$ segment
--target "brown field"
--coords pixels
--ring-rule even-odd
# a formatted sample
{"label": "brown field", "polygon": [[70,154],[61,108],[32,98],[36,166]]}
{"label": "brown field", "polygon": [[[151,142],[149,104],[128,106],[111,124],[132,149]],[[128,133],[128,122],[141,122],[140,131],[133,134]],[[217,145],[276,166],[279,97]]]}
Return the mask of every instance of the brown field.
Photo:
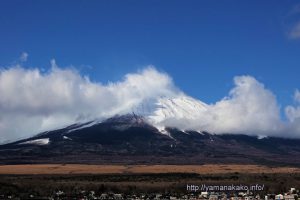
{"label": "brown field", "polygon": [[64,165],[56,164],[36,164],[32,165],[0,165],[0,174],[67,174],[140,174],[151,173],[155,174],[160,173],[185,173],[208,174],[235,173],[235,172],[242,173],[300,173],[300,168],[286,167],[271,167],[255,165],[91,165],[69,164]]}

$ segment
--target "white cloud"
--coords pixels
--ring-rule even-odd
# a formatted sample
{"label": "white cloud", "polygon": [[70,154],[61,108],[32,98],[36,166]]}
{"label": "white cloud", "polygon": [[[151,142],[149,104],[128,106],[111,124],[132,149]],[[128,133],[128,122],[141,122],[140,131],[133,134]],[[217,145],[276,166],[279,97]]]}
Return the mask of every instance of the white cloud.
{"label": "white cloud", "polygon": [[285,27],[287,35],[288,38],[293,39],[299,39],[300,37],[300,4],[295,4],[292,9],[288,12],[284,19],[283,24]]}
{"label": "white cloud", "polygon": [[262,135],[267,134],[275,134],[282,126],[279,115],[279,108],[275,96],[260,83],[257,80],[250,76],[239,76],[234,78],[235,87],[230,91],[229,96],[211,106],[209,112],[212,117],[209,129],[219,133],[243,133],[255,135],[260,134]]}
{"label": "white cloud", "polygon": [[295,91],[294,98],[294,100],[299,103],[300,103],[300,93],[298,89]]}
{"label": "white cloud", "polygon": [[22,52],[22,53],[19,59],[20,59],[21,62],[26,62],[28,58],[29,54],[25,52]]}
{"label": "white cloud", "polygon": [[292,106],[288,106],[285,108],[285,112],[287,117],[290,122],[293,122],[299,118],[300,118],[300,107],[298,106],[296,107]]}
{"label": "white cloud", "polygon": [[300,133],[300,94],[299,90],[296,90],[294,94],[294,99],[296,103],[296,105],[292,106],[291,105],[286,107],[285,109],[285,113],[289,121],[286,126],[286,130],[285,130],[288,135],[292,137],[296,135],[297,136],[299,137]]}
{"label": "white cloud", "polygon": [[300,22],[299,22],[295,24],[294,24],[292,28],[290,29],[289,34],[288,32],[290,38],[292,39],[296,39],[300,38]]}
{"label": "white cloud", "polygon": [[296,15],[300,13],[300,4],[296,4],[291,10],[288,14],[289,16],[292,15]]}
{"label": "white cloud", "polygon": [[88,77],[82,76],[76,71],[69,69],[62,69],[57,67],[54,60],[52,62],[52,69],[47,73],[43,73],[36,69],[25,69],[19,66],[16,66],[0,71],[0,141],[28,136],[43,131],[59,127],[73,123],[79,120],[90,120],[96,118],[103,118],[118,114],[131,112],[132,107],[147,98],[151,98],[162,95],[173,95],[176,90],[171,79],[168,75],[157,71],[153,68],[149,67],[137,73],[127,74],[122,81],[105,85],[99,83],[91,82]]}
{"label": "white cloud", "polygon": [[298,89],[297,89],[294,94],[294,99],[296,103],[296,106],[291,106],[291,105],[286,107],[285,110],[286,115],[288,119],[292,125],[292,126],[300,130],[300,93]]}
{"label": "white cloud", "polygon": [[[216,133],[240,133],[264,136],[273,136],[296,137],[300,137],[300,106],[286,106],[285,113],[290,122],[283,122],[280,118],[280,110],[276,98],[270,90],[266,89],[264,85],[251,76],[238,76],[234,78],[234,88],[230,91],[228,96],[213,104],[207,105],[188,96],[174,86],[171,77],[150,66],[136,73],[126,74],[122,81],[106,84],[90,81],[88,77],[80,75],[75,69],[60,69],[52,59],[52,69],[48,72],[44,73],[37,69],[31,69],[15,66],[0,70],[0,142],[27,137],[45,130],[49,130],[68,125],[80,121],[85,121],[110,117],[116,114],[125,114],[133,111],[144,102],[150,102],[162,96],[179,101],[184,101],[191,111],[185,115],[179,115],[163,119],[159,122],[161,126],[171,125],[181,129],[189,129],[204,130]],[[300,95],[297,89],[294,98],[300,104]],[[202,104],[194,109],[191,102]]]}

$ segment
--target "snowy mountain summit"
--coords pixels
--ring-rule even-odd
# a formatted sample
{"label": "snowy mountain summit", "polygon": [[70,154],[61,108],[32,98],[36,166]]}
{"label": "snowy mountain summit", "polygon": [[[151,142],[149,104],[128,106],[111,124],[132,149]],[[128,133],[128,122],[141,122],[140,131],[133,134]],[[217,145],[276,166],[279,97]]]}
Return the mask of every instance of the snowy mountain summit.
{"label": "snowy mountain summit", "polygon": [[193,126],[194,122],[198,120],[202,116],[203,116],[208,109],[208,105],[200,101],[184,95],[177,97],[173,98],[165,97],[161,97],[151,101],[146,101],[141,103],[134,111],[138,115],[143,116],[147,122],[155,127],[163,133],[166,133],[165,128],[169,127],[173,127],[178,128],[184,130],[196,130]]}

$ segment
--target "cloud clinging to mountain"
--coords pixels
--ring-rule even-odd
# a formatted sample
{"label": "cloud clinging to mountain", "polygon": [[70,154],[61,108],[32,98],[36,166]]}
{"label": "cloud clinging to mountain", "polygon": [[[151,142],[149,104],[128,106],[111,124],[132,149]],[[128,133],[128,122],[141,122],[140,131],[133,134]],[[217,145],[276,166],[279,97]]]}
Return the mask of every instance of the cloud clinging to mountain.
{"label": "cloud clinging to mountain", "polygon": [[[28,69],[18,65],[2,69],[0,73],[0,141],[13,140],[30,136],[39,132],[65,126],[80,121],[88,121],[96,118],[103,119],[114,115],[132,112],[134,108],[144,101],[151,100],[164,96],[171,98],[182,96],[189,97],[175,86],[170,76],[157,70],[151,66],[135,73],[130,73],[124,76],[123,80],[117,82],[106,84],[91,81],[88,77],[82,75],[74,69],[61,69],[53,60],[51,70],[45,73],[37,69]],[[236,76],[234,80],[235,85],[228,95],[216,103],[208,105],[205,112],[198,114],[196,118],[192,120],[185,118],[168,120],[164,125],[172,125],[182,129],[187,129],[186,124],[195,129],[210,131],[216,133],[238,133],[280,136],[283,132],[288,131],[284,136],[295,137],[300,137],[300,109],[299,105],[286,107],[285,112],[290,122],[283,122],[280,118],[280,109],[273,93],[253,77],[249,76]],[[299,91],[295,91],[295,100],[299,102]]]}
{"label": "cloud clinging to mountain", "polygon": [[229,96],[223,99],[212,106],[211,115],[214,116],[212,121],[210,129],[222,133],[226,132],[256,134],[273,134],[280,130],[282,125],[280,120],[279,107],[275,97],[270,90],[266,89],[264,85],[251,76],[238,76],[234,78],[235,87],[229,92]]}
{"label": "cloud clinging to mountain", "polygon": [[25,69],[20,66],[16,66],[6,69],[0,70],[0,141],[28,136],[39,132],[59,127],[80,121],[85,121],[97,118],[103,118],[112,116],[116,114],[123,114],[131,111],[132,106],[138,104],[145,99],[163,95],[173,95],[176,90],[170,77],[163,73],[158,72],[154,68],[149,67],[139,72],[125,75],[123,80],[105,85],[101,83],[91,82],[88,77],[82,76],[74,70],[70,69],[62,69],[56,66],[55,62],[52,62],[52,67],[50,71],[46,73],[42,73],[39,69]]}

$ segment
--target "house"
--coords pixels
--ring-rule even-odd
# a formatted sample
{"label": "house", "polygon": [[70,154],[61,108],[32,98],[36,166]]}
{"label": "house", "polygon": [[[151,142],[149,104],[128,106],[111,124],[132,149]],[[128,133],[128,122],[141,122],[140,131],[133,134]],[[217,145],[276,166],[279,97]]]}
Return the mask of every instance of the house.
{"label": "house", "polygon": [[212,194],[209,196],[209,200],[218,200],[218,195]]}
{"label": "house", "polygon": [[295,200],[295,195],[293,194],[287,194],[289,195],[284,195],[284,200]]}
{"label": "house", "polygon": [[101,193],[100,199],[103,200],[108,199],[108,194],[104,193],[102,195]]}
{"label": "house", "polygon": [[284,198],[285,197],[281,194],[279,194],[275,196],[275,200],[283,200]]}
{"label": "house", "polygon": [[208,192],[201,192],[200,196],[204,198],[207,198],[208,196]]}
{"label": "house", "polygon": [[248,200],[253,200],[255,198],[252,196],[247,196],[243,199]]}
{"label": "house", "polygon": [[296,192],[296,189],[295,188],[291,188],[290,191],[291,195],[292,194]]}
{"label": "house", "polygon": [[122,200],[123,199],[122,194],[114,194],[114,199],[118,200]]}

